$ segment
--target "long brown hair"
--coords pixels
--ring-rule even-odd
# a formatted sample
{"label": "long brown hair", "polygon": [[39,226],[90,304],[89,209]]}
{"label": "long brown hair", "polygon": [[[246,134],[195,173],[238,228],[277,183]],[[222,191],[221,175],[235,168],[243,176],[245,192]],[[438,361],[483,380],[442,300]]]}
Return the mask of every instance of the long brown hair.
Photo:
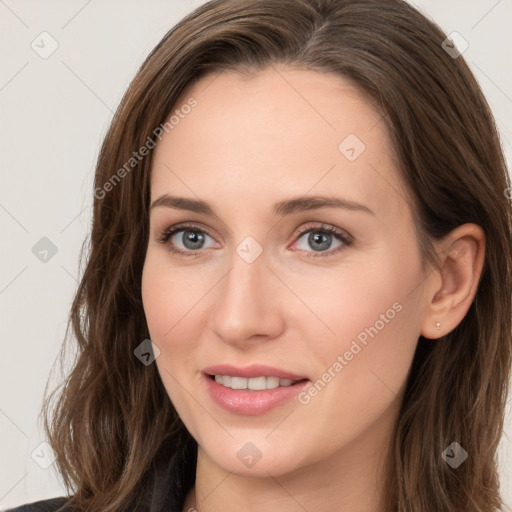
{"label": "long brown hair", "polygon": [[[419,246],[425,262],[436,264],[432,243],[466,222],[479,224],[486,233],[486,260],[476,296],[466,316],[454,330],[438,341],[419,339],[392,442],[388,464],[387,508],[402,512],[490,512],[501,508],[496,453],[501,436],[512,361],[512,268],[510,184],[493,116],[481,91],[462,56],[454,58],[441,46],[446,37],[442,30],[403,0],[213,0],[196,9],[168,32],[143,63],[119,105],[102,146],[96,167],[93,221],[85,268],[72,306],[69,323],[77,340],[76,355],[71,372],[46,400],[43,408],[46,432],[57,457],[57,466],[78,510],[110,512],[135,508],[160,456],[181,453],[186,465],[182,477],[185,486],[194,483],[194,443],[170,402],[154,364],[145,366],[134,355],[135,348],[149,336],[141,299],[141,276],[148,239],[151,154],[125,166],[142,146],[158,142],[154,130],[165,122],[184,88],[206,74],[229,69],[250,72],[277,64],[313,71],[335,73],[351,81],[379,109],[391,134],[402,177],[412,198]],[[469,452],[469,459],[455,470],[442,459],[441,452],[454,440]]]}

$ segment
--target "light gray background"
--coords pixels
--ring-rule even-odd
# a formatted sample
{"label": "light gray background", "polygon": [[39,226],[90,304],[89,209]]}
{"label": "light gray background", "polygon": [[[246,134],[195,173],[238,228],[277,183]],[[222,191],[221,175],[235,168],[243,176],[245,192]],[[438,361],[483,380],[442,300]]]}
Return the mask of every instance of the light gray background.
{"label": "light gray background", "polygon": [[[150,0],[46,0],[0,0],[0,94],[1,124],[0,147],[1,169],[0,210],[2,245],[0,284],[1,327],[0,396],[0,509],[35,500],[65,494],[53,466],[41,467],[52,456],[41,444],[44,439],[37,420],[45,384],[63,338],[69,307],[76,288],[79,271],[79,251],[91,221],[93,171],[100,144],[116,107],[135,72],[149,51],[176,22],[204,1]],[[456,30],[470,44],[464,55],[481,85],[494,112],[509,162],[512,124],[512,76],[510,72],[512,0],[415,0],[414,4],[449,33]],[[510,508],[512,501],[512,425],[509,400],[507,425],[500,449],[500,463],[504,498]],[[58,50],[44,60],[30,46],[44,30],[58,42]],[[43,237],[48,237],[57,248],[57,253],[45,263],[36,258],[31,249]]]}

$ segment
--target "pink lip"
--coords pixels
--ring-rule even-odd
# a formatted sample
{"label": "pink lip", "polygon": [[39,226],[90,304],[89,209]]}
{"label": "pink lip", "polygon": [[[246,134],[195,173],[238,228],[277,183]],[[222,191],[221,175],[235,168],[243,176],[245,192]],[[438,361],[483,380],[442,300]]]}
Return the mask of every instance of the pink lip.
{"label": "pink lip", "polygon": [[266,390],[259,391],[243,390],[233,390],[218,383],[213,379],[204,374],[204,380],[209,394],[213,401],[221,407],[229,412],[247,415],[256,415],[265,413],[299,394],[310,381],[306,379],[289,386]]}
{"label": "pink lip", "polygon": [[263,376],[269,377],[272,376],[284,379],[299,380],[307,379],[307,377],[291,373],[281,369],[265,365],[255,364],[242,368],[233,366],[228,364],[221,364],[208,367],[203,369],[203,372],[208,375],[227,375],[239,377],[252,378]]}

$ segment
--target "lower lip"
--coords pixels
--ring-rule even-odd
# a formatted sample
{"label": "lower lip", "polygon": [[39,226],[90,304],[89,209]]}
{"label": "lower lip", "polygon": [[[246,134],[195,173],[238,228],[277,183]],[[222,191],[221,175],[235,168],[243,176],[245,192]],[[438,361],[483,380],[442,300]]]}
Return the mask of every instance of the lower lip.
{"label": "lower lip", "polygon": [[221,407],[230,412],[247,415],[256,415],[265,413],[298,395],[308,384],[309,380],[300,381],[293,385],[258,391],[244,390],[234,390],[216,382],[216,381],[205,374],[206,384],[210,397]]}

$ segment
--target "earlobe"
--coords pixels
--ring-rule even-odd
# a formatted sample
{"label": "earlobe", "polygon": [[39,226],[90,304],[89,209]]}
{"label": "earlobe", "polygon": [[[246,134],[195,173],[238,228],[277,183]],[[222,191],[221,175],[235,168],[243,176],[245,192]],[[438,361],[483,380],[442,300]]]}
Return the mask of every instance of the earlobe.
{"label": "earlobe", "polygon": [[449,333],[462,321],[475,297],[483,267],[485,255],[485,234],[480,226],[473,224],[464,224],[451,232],[441,243],[438,252],[440,263],[440,268],[432,273],[432,278],[428,280],[431,284],[430,291],[425,295],[428,301],[422,323],[421,334],[424,338],[437,339]]}

